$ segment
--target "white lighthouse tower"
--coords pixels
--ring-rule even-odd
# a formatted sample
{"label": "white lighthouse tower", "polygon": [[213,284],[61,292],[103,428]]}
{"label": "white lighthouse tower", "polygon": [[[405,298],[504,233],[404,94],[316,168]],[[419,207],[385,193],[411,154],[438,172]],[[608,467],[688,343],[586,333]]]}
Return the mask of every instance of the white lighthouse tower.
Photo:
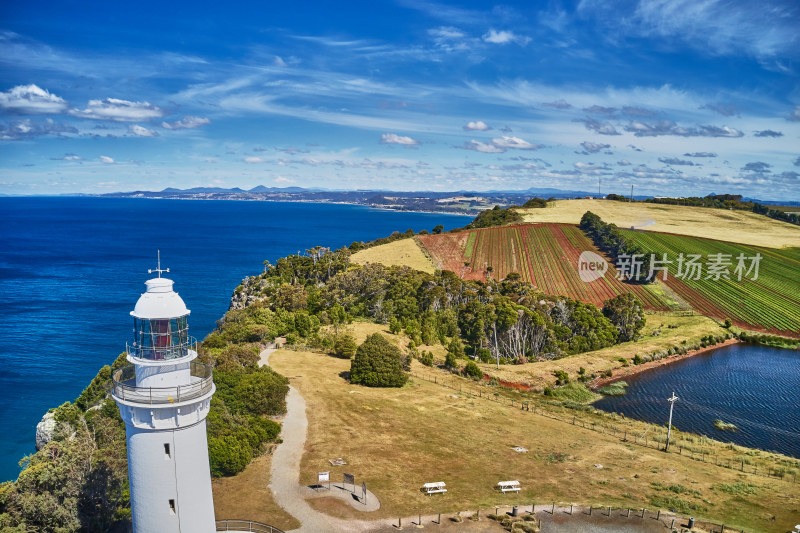
{"label": "white lighthouse tower", "polygon": [[212,494],[205,420],[209,412],[211,398],[215,391],[211,367],[197,362],[196,341],[188,336],[187,318],[190,312],[178,294],[173,291],[173,281],[163,277],[159,259],[157,272],[157,277],[146,281],[146,292],[142,294],[131,313],[134,321],[134,340],[127,348],[127,359],[132,364],[114,372],[112,393],[126,426],[128,464],[133,527],[133,533],[210,533],[216,531]]}

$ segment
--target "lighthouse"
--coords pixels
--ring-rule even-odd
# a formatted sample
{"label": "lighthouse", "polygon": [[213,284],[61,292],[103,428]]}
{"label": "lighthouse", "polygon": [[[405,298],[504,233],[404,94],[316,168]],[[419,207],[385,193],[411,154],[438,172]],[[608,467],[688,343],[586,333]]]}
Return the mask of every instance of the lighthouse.
{"label": "lighthouse", "polygon": [[130,314],[133,318],[133,340],[127,347],[127,360],[131,363],[113,373],[112,395],[125,422],[133,529],[133,533],[210,533],[216,531],[206,435],[206,419],[215,389],[211,367],[197,361],[196,341],[188,335],[188,316],[190,312],[181,298],[173,289],[173,281],[161,276],[170,269],[161,269],[159,256],[158,268],[147,272],[158,274],[145,282],[146,288]]}

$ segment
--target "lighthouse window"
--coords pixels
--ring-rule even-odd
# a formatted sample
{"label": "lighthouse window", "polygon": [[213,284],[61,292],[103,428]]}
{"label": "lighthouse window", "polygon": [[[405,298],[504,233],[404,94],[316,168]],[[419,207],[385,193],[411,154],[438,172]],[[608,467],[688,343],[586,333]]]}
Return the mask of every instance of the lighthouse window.
{"label": "lighthouse window", "polygon": [[138,356],[145,359],[156,360],[174,359],[186,355],[188,340],[188,331],[187,316],[159,319],[148,319],[134,318],[134,327],[135,343],[139,352]]}
{"label": "lighthouse window", "polygon": [[170,448],[170,444],[168,443],[164,443],[164,449],[165,459],[170,459],[171,457]]}
{"label": "lighthouse window", "polygon": [[169,499],[169,505],[170,513],[171,515],[175,515],[176,508],[175,507],[175,500],[173,499]]}

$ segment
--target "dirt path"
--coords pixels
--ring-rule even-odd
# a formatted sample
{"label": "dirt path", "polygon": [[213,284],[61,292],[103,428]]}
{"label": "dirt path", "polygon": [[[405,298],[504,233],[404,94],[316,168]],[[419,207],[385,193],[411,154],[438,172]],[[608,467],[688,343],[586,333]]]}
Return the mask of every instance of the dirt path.
{"label": "dirt path", "polygon": [[[308,425],[305,400],[295,387],[290,387],[287,397],[287,412],[283,422],[280,437],[282,441],[275,449],[272,460],[270,488],[277,503],[285,510],[301,522],[302,526],[295,531],[299,533],[334,531],[367,531],[386,525],[381,522],[343,520],[328,516],[313,509],[305,500],[309,497],[337,497],[351,504],[355,508],[366,510],[377,510],[380,506],[378,498],[367,490],[367,506],[363,506],[359,501],[354,501],[351,493],[333,487],[330,493],[324,495],[300,484],[300,464],[304,449]],[[268,348],[260,353],[260,365],[268,364],[269,357],[276,348]]]}

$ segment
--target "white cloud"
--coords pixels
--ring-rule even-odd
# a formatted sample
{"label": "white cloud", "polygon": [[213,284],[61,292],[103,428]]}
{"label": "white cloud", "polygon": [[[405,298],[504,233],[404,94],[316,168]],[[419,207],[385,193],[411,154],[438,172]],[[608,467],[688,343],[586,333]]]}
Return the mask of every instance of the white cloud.
{"label": "white cloud", "polygon": [[49,114],[60,113],[66,110],[68,106],[67,102],[61,98],[34,84],[16,86],[5,92],[0,92],[0,107],[8,111],[15,113],[36,113]]}
{"label": "white cloud", "polygon": [[464,131],[486,131],[492,129],[492,128],[482,121],[470,121],[463,127]]}
{"label": "white cloud", "polygon": [[454,40],[464,38],[465,34],[460,30],[456,28],[449,26],[444,26],[428,30],[428,34],[437,39],[445,39]]}
{"label": "white cloud", "polygon": [[535,150],[544,147],[541,145],[536,145],[517,137],[505,136],[492,139],[492,144],[497,147],[507,149]]}
{"label": "white cloud", "polygon": [[743,51],[755,57],[773,57],[782,53],[796,51],[800,39],[797,29],[797,19],[800,14],[796,2],[782,2],[778,0],[765,0],[761,2],[737,2],[733,4],[726,0],[641,0],[623,3],[604,0],[583,0],[578,6],[578,14],[595,17],[607,26],[612,39],[619,33],[640,36],[650,39],[660,37],[673,42],[680,40],[707,53],[731,55]]}
{"label": "white cloud", "polygon": [[266,162],[266,159],[259,157],[254,156],[244,157],[244,162],[251,164],[255,164],[262,163]]}
{"label": "white cloud", "polygon": [[160,135],[154,130],[138,125],[128,125],[128,132],[133,135],[141,137],[156,137]]}
{"label": "white cloud", "polygon": [[482,36],[483,41],[494,44],[507,44],[511,42],[515,42],[523,46],[529,42],[530,38],[515,35],[513,32],[504,30],[498,31],[494,29],[490,29],[487,33]]}
{"label": "white cloud", "polygon": [[587,153],[596,153],[603,150],[610,148],[609,144],[596,143],[587,141],[581,143],[581,145]]}
{"label": "white cloud", "polygon": [[408,146],[414,145],[418,145],[420,141],[418,141],[406,136],[401,136],[391,133],[385,133],[381,135],[380,144],[398,144]]}
{"label": "white cloud", "polygon": [[35,122],[29,119],[24,119],[7,124],[0,123],[0,140],[15,140],[31,138],[47,135],[61,136],[61,134],[66,133],[77,134],[78,130],[71,126],[64,124],[55,122],[51,119],[47,119],[42,122]]}
{"label": "white cloud", "polygon": [[187,116],[180,120],[175,122],[162,122],[162,127],[172,130],[179,129],[188,129],[200,127],[208,124],[211,122],[209,118],[191,116]]}
{"label": "white cloud", "polygon": [[504,153],[506,149],[495,145],[492,143],[485,143],[478,141],[474,140],[470,140],[464,144],[463,148],[469,150],[485,153]]}
{"label": "white cloud", "polygon": [[273,183],[278,184],[290,184],[295,183],[295,181],[291,179],[281,176],[279,176],[273,180]]}
{"label": "white cloud", "polygon": [[109,164],[114,164],[115,160],[112,158],[108,156],[101,155],[100,157],[99,155],[99,159],[102,163]]}
{"label": "white cloud", "polygon": [[787,120],[792,121],[800,121],[800,105],[796,105],[793,110],[787,118]]}
{"label": "white cloud", "polygon": [[101,120],[126,121],[131,121],[148,120],[160,118],[164,113],[159,107],[148,102],[135,102],[112,98],[108,98],[101,100],[90,100],[86,109],[81,110],[74,109],[69,112],[77,117]]}

